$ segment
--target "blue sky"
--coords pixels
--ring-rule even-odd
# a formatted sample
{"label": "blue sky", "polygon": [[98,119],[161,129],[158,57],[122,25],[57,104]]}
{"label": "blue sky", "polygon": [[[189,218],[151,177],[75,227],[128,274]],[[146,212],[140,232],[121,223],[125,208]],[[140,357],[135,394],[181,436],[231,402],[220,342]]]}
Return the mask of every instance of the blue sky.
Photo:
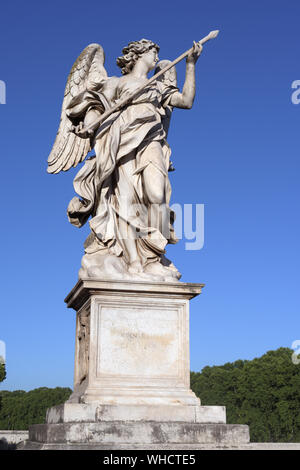
{"label": "blue sky", "polygon": [[[300,107],[291,103],[292,81],[300,79],[299,56],[300,31],[299,26],[300,4],[297,0],[282,1],[210,0],[186,1],[116,2],[55,0],[51,2],[7,2],[1,7],[0,76],[7,86],[6,105],[0,105],[1,201],[2,212],[1,247],[1,308],[0,339],[6,343],[7,377],[1,389],[30,389],[42,386],[73,386],[75,313],[65,307],[64,298],[75,284],[88,228],[79,230],[69,224],[66,215],[67,204],[74,195],[72,181],[77,169],[56,176],[46,174],[46,161],[57,131],[65,83],[72,64],[86,45],[95,41],[104,46],[108,75],[119,74],[115,59],[130,40],[149,38],[161,45],[160,58],[174,59],[211,30],[220,29],[220,36],[206,45],[197,65],[197,91],[193,110],[174,110],[168,141],[176,171],[170,175],[173,192],[172,203],[205,204],[205,244],[201,251],[186,251],[184,241],[168,248],[167,254],[183,274],[182,281],[206,283],[203,294],[191,302],[191,370],[198,370],[207,365],[215,365],[239,359],[251,359],[280,346],[290,347],[293,341],[300,338],[299,311],[299,147]],[[184,62],[177,66],[180,88],[184,78]]]}

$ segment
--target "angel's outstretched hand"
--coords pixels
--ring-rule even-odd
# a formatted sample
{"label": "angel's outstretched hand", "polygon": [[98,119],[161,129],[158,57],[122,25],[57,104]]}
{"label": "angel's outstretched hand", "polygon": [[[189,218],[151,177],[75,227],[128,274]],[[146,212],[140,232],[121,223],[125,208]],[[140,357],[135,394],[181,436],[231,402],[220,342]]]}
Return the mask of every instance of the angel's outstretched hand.
{"label": "angel's outstretched hand", "polygon": [[195,64],[197,61],[203,49],[203,47],[201,44],[194,41],[192,50],[191,51],[187,57],[187,63],[190,63]]}

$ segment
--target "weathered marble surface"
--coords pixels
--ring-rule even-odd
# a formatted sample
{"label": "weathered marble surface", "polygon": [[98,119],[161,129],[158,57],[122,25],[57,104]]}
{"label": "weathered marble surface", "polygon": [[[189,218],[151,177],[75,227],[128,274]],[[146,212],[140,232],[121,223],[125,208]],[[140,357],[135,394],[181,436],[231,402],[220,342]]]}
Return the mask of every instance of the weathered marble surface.
{"label": "weathered marble surface", "polygon": [[13,450],[16,445],[20,444],[24,441],[28,439],[29,435],[28,431],[18,430],[0,430],[0,450]]}
{"label": "weathered marble surface", "polygon": [[[137,406],[135,414],[153,419],[157,405],[156,420],[160,420],[163,406],[166,420],[176,420],[176,406],[179,414],[184,415],[184,406],[189,420],[196,421],[200,401],[190,389],[189,330],[189,299],[201,292],[202,284],[178,284],[140,283],[125,281],[120,282],[98,281],[88,279],[79,281],[66,300],[68,306],[76,309],[77,315],[74,392],[68,401],[72,403],[96,403],[101,406],[111,406],[110,415],[118,416],[115,406],[121,406],[123,416],[129,416],[131,407]],[[145,412],[148,405],[151,409]],[[128,412],[123,408],[128,406]]]}
{"label": "weathered marble surface", "polygon": [[191,405],[189,406],[176,404],[170,405],[163,405],[157,404],[153,405],[141,404],[143,405],[132,404],[104,405],[96,402],[92,403],[67,403],[61,405],[55,406],[47,410],[46,422],[50,424],[63,423],[105,422],[124,421],[147,421],[170,422],[186,422],[197,423],[222,424],[226,423],[226,411],[224,406],[207,406]]}
{"label": "weathered marble surface", "polygon": [[225,445],[246,445],[249,441],[249,426],[240,425],[187,423],[175,422],[170,423],[164,422],[141,422],[118,421],[114,422],[82,423],[69,423],[38,425],[30,426],[28,448],[32,443],[45,449],[62,445],[80,449],[88,444],[88,448],[100,449],[139,448],[139,446],[158,448],[165,445],[169,448],[186,445]]}

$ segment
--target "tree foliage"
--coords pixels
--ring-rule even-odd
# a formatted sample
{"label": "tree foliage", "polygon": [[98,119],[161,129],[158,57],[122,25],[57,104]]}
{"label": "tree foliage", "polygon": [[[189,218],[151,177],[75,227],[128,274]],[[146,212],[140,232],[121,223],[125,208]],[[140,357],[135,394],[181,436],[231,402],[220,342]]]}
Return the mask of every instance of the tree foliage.
{"label": "tree foliage", "polygon": [[0,382],[4,381],[6,377],[6,372],[4,360],[3,362],[1,356],[0,357]]}
{"label": "tree foliage", "polygon": [[[0,382],[4,381],[6,377],[6,372],[4,359],[0,355]],[[1,396],[0,397],[0,411],[1,409],[2,403]]]}
{"label": "tree foliage", "polygon": [[0,410],[0,429],[13,430],[27,430],[30,425],[35,424],[41,424],[45,423],[46,411],[49,407],[63,403],[67,400],[72,392],[71,388],[64,388],[58,387],[53,389],[42,387],[26,392],[22,390],[12,391],[0,391],[0,401],[2,398],[2,406]]}
{"label": "tree foliage", "polygon": [[[202,405],[226,405],[227,422],[234,424],[249,424],[251,441],[258,442],[300,442],[300,365],[294,365],[291,359],[293,351],[288,348],[279,348],[251,361],[238,360],[232,363],[227,363],[222,366],[205,367],[201,372],[191,372],[191,388],[201,399]],[[0,391],[0,400],[2,404],[0,411],[0,429],[15,430],[26,430],[30,425],[44,423],[47,408],[65,402],[71,394],[71,389],[58,387],[53,389],[43,387],[27,392],[22,390],[12,391]],[[5,379],[5,367],[2,373],[0,367],[0,379]]]}
{"label": "tree foliage", "polygon": [[202,405],[226,405],[227,422],[234,424],[249,424],[251,441],[256,442],[300,442],[300,365],[294,365],[291,359],[293,351],[288,348],[280,348],[274,351],[269,351],[261,357],[250,361],[239,360],[232,363],[227,363],[222,366],[204,367],[201,372],[191,372],[191,388],[201,399]]}

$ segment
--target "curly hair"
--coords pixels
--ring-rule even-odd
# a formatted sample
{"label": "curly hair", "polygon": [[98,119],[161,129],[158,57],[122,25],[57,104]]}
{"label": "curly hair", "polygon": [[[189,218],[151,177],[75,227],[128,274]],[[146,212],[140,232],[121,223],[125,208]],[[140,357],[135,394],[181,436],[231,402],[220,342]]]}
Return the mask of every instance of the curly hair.
{"label": "curly hair", "polygon": [[139,40],[141,41],[134,41],[129,43],[128,46],[124,47],[122,51],[123,56],[118,57],[116,61],[118,66],[120,67],[123,75],[130,73],[130,72],[141,55],[146,52],[153,48],[155,48],[159,53],[159,46],[155,43],[150,40],[144,39]]}

